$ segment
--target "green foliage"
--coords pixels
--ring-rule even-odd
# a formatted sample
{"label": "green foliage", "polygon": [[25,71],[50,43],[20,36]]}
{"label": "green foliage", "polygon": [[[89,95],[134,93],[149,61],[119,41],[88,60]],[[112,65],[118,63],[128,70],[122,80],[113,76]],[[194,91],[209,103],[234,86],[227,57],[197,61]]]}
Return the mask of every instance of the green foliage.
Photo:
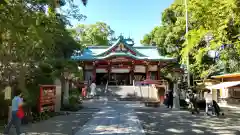
{"label": "green foliage", "polygon": [[[154,28],[150,33],[144,36],[142,41],[140,41],[144,44],[150,44],[154,42],[161,48],[162,54],[168,55],[176,57],[181,58],[182,62],[186,64],[186,59],[189,54],[190,66],[191,71],[197,79],[201,78],[203,79],[223,68],[228,69],[228,72],[235,72],[239,71],[240,59],[239,60],[240,50],[239,38],[240,14],[240,7],[239,9],[240,2],[237,0],[201,0],[203,1],[195,0],[188,0],[188,17],[189,31],[187,36],[185,30],[186,25],[185,18],[185,6],[182,0],[175,0],[175,2],[163,12],[162,17],[162,25]],[[219,57],[210,57],[209,53],[214,51],[219,53]]]}
{"label": "green foliage", "polygon": [[3,123],[5,123],[8,117],[6,116],[8,116],[9,106],[10,104],[11,106],[11,100],[5,100],[4,98],[5,96],[3,92],[0,92],[0,107],[1,105],[0,114],[0,127],[2,123],[2,119],[3,120],[5,120]]}
{"label": "green foliage", "polygon": [[28,106],[32,107],[36,106],[37,103],[38,105],[38,98],[35,97],[39,97],[39,93],[40,87],[39,87],[41,84],[46,85],[52,85],[54,82],[54,77],[52,75],[53,70],[51,65],[45,63],[41,63],[39,66],[39,68],[34,69],[28,79],[27,77],[26,80],[27,78],[26,89],[24,92],[24,99],[25,99]]}
{"label": "green foliage", "polygon": [[69,103],[68,105],[64,105],[62,108],[63,110],[68,111],[77,111],[82,108],[81,103],[79,100],[80,93],[78,89],[77,88],[73,88],[69,90],[70,94],[69,92]]}
{"label": "green foliage", "polygon": [[109,41],[113,36],[114,32],[106,23],[100,22],[95,23],[97,24],[84,25],[86,24],[81,24],[76,27],[69,30],[72,34],[72,35],[80,44],[85,46],[90,45],[109,45]]}
{"label": "green foliage", "polygon": [[80,91],[76,88],[72,88],[74,89],[70,89],[69,98],[69,104],[75,105],[79,103],[78,100],[79,102]]}
{"label": "green foliage", "polygon": [[[63,72],[67,71],[70,72],[77,72],[76,68],[77,68],[76,64],[68,60],[74,49],[81,48],[81,45],[74,40],[70,32],[66,29],[66,25],[71,25],[68,19],[77,19],[78,21],[87,18],[79,12],[79,7],[75,5],[73,0],[69,0],[61,1],[60,6],[69,5],[65,8],[63,8],[61,14],[57,14],[56,9],[55,1],[43,0],[5,0],[6,2],[0,4],[0,53],[1,73],[1,87],[5,87],[5,85],[11,85],[15,83],[19,85],[18,87],[23,90],[25,100],[29,106],[36,106],[39,92],[39,84],[53,84],[54,78],[63,76]],[[86,0],[82,0],[84,5],[86,5]],[[48,6],[48,11],[43,7]]]}
{"label": "green foliage", "polygon": [[[25,80],[23,76],[25,76],[31,70],[32,66],[26,66],[29,65],[37,66],[39,61],[50,61],[55,59],[59,59],[64,60],[69,58],[72,53],[74,49],[80,48],[80,46],[71,36],[69,32],[65,29],[65,25],[69,24],[68,21],[69,17],[72,17],[76,19],[83,19],[77,10],[73,9],[70,11],[76,14],[72,14],[68,13],[68,16],[61,14],[56,14],[54,10],[54,1],[38,0],[27,0],[23,2],[18,0],[14,1],[9,1],[9,3],[0,6],[0,35],[1,49],[0,54],[1,58],[0,60],[4,68],[11,71],[20,71],[20,75],[16,73],[12,75],[7,74],[3,77],[9,78],[9,76],[15,76],[12,78],[20,78],[21,80]],[[44,6],[48,5],[51,11],[47,16]],[[70,7],[74,7],[77,8],[71,0],[68,0],[66,4],[70,5]],[[11,65],[8,63],[18,63],[15,65]]]}

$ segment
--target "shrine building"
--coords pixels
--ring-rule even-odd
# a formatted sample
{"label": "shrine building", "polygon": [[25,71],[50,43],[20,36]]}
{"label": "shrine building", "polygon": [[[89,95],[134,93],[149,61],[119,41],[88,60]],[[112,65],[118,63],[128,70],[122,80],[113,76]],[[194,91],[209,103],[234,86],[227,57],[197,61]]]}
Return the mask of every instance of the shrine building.
{"label": "shrine building", "polygon": [[108,82],[109,85],[132,85],[134,81],[141,81],[147,79],[160,80],[160,69],[165,66],[171,63],[177,62],[175,58],[166,57],[161,55],[158,47],[154,46],[135,46],[133,40],[129,38],[124,38],[123,36],[119,36],[114,42],[113,44],[109,45],[102,46],[98,45],[86,47],[80,54],[76,53],[70,58],[73,60],[79,62],[81,67],[83,68],[85,81],[91,80],[96,82],[97,85],[105,84]]}

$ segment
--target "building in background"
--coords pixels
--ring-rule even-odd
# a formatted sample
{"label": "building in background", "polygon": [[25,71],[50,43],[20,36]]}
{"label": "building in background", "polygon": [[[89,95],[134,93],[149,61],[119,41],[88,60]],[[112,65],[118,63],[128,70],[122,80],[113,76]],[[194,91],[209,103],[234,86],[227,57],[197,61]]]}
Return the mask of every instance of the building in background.
{"label": "building in background", "polygon": [[159,52],[159,48],[155,46],[134,46],[133,40],[129,38],[124,38],[123,36],[119,36],[117,40],[110,46],[102,46],[98,45],[86,47],[81,54],[73,55],[71,59],[79,62],[79,63],[83,68],[85,81],[90,80],[94,80],[97,85],[104,84],[108,81],[109,85],[133,85],[133,80],[137,81],[146,80],[144,79],[160,80],[160,69],[165,66],[171,63],[177,62],[175,58],[165,57],[167,56],[162,56]]}
{"label": "building in background", "polygon": [[233,104],[239,104],[240,102],[240,73],[233,73],[231,74],[226,74],[214,76],[212,76],[212,78],[219,81],[220,83],[211,86],[207,86],[208,89],[217,90],[218,99],[220,103],[235,105]]}

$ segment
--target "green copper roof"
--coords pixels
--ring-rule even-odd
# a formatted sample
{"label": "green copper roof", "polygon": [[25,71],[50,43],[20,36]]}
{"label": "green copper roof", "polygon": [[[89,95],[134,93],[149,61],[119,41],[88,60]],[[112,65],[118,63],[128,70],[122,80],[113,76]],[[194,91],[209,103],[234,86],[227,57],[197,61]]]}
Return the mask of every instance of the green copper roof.
{"label": "green copper roof", "polygon": [[105,55],[103,54],[110,51],[117,46],[122,43],[122,45],[123,43],[125,47],[131,50],[137,54],[137,55],[142,56],[146,56],[140,53],[140,52],[130,45],[129,45],[126,43],[124,38],[122,37],[124,36],[120,36],[116,42],[111,46],[109,47],[104,51],[96,55],[99,56]]}
{"label": "green copper roof", "polygon": [[[133,59],[139,60],[143,60],[162,61],[168,61],[177,60],[174,58],[166,57],[161,55],[159,52],[159,48],[155,46],[136,46],[128,45],[121,37],[111,46],[89,46],[84,49],[81,55],[74,55],[70,58],[74,60],[91,61],[105,59],[117,56],[129,57]],[[134,55],[129,52],[118,51],[116,52],[111,52],[112,49],[121,43],[125,46],[124,47],[136,53],[136,55]]]}

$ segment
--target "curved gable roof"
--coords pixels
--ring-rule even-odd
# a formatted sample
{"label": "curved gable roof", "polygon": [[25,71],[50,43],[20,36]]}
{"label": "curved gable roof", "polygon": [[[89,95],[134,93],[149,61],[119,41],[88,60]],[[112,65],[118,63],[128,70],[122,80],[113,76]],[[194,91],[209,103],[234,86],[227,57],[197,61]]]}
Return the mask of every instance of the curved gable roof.
{"label": "curved gable roof", "polygon": [[137,55],[141,56],[145,56],[145,55],[141,53],[133,47],[129,45],[124,41],[122,36],[120,36],[116,42],[106,50],[96,55],[97,56],[101,56],[106,53],[109,52],[114,48],[122,43],[124,46],[130,50],[131,50],[137,54]]}
{"label": "curved gable roof", "polygon": [[[136,46],[128,45],[125,41],[121,35],[118,40],[111,46],[98,46],[100,45],[94,46],[89,46],[84,49],[82,54],[80,55],[73,55],[71,58],[71,59],[76,60],[82,60],[86,61],[99,60],[109,58],[115,56],[131,57],[132,58],[138,60],[143,60],[162,61],[171,61],[176,60],[175,58],[165,57],[167,56],[162,56],[159,52],[159,48],[155,46]],[[137,54],[135,55],[134,55],[128,51],[127,52],[123,51],[117,51],[111,52],[113,51],[111,50],[121,44],[122,44],[129,50],[130,50]]]}

